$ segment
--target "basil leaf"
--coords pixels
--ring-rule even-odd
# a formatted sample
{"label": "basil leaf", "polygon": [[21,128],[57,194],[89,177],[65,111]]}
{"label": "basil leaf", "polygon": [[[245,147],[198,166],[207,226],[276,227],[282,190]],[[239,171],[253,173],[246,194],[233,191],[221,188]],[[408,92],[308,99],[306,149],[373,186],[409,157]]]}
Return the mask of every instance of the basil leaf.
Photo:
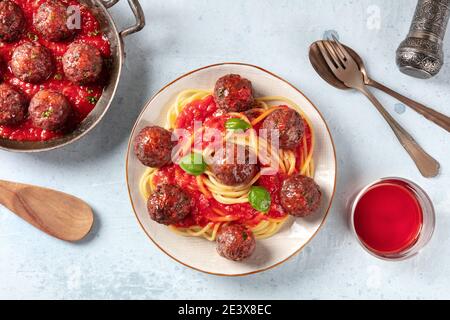
{"label": "basil leaf", "polygon": [[228,120],[227,120],[225,124],[225,128],[231,130],[244,130],[244,131],[250,128],[251,126],[249,123],[242,119],[238,118],[232,118]]}
{"label": "basil leaf", "polygon": [[268,212],[271,204],[271,198],[270,194],[264,187],[258,186],[253,186],[250,190],[248,198],[249,198],[249,202],[254,209],[264,213]]}
{"label": "basil leaf", "polygon": [[201,154],[194,152],[190,154],[181,159],[179,166],[187,173],[191,175],[197,176],[200,175],[205,172],[207,166]]}

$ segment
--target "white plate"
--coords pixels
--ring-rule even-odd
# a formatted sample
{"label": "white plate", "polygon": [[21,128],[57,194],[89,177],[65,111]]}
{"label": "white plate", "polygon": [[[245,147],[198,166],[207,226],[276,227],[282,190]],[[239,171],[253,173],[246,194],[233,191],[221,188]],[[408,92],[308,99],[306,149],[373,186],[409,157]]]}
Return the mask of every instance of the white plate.
{"label": "white plate", "polygon": [[[132,131],[128,148],[126,166],[126,175],[131,202],[137,218],[144,231],[149,237],[163,252],[184,265],[203,272],[219,275],[237,276],[260,272],[280,264],[300,251],[315,235],[323,224],[330,208],[335,191],[336,175],[336,159],[333,141],[325,121],[317,109],[298,89],[279,77],[258,67],[246,64],[232,63],[225,63],[206,67],[187,73],[166,86],[153,97],[145,106]],[[147,213],[146,202],[139,193],[139,181],[145,169],[133,153],[132,142],[139,131],[144,127],[151,124],[164,125],[165,118],[168,107],[180,91],[190,88],[212,90],[216,81],[220,77],[230,73],[239,74],[252,82],[256,96],[270,96],[274,95],[287,97],[297,103],[308,116],[312,122],[316,136],[316,146],[314,157],[316,168],[315,179],[323,193],[323,197],[321,209],[313,215],[307,218],[292,219],[274,236],[268,239],[257,241],[257,248],[254,254],[247,260],[243,262],[233,262],[219,256],[216,252],[215,243],[199,238],[184,237],[173,233],[165,226],[153,222]]]}

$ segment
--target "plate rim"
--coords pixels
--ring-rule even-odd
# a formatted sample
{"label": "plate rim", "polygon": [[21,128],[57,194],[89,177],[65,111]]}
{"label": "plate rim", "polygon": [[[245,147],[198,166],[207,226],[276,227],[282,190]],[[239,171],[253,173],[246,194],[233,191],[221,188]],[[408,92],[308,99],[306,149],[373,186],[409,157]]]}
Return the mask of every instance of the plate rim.
{"label": "plate rim", "polygon": [[[166,255],[180,264],[193,270],[212,275],[224,277],[241,277],[260,273],[278,267],[298,254],[315,238],[326,222],[335,197],[336,191],[338,171],[336,149],[335,144],[329,126],[321,112],[311,100],[300,90],[288,81],[281,77],[259,66],[247,63],[239,62],[222,62],[209,65],[195,69],[183,74],[165,85],[148,99],[144,105],[131,130],[127,148],[126,150],[125,173],[128,194],[134,214],[141,228],[154,245]],[[330,198],[330,202],[323,218],[314,234],[298,249],[290,255],[284,259],[267,267],[248,272],[235,274],[219,273],[203,270],[197,267],[192,266],[178,259],[164,250],[148,233],[139,218],[132,198],[129,180],[129,174],[128,170],[130,149],[132,144],[132,137],[143,114],[149,106],[159,94],[175,83],[182,79],[200,71],[211,68],[226,65],[234,65],[250,67],[257,69],[272,76],[285,83],[305,98],[313,107],[318,113],[324,123],[330,138],[333,150],[333,154],[335,167],[335,174],[334,178],[333,191]]]}

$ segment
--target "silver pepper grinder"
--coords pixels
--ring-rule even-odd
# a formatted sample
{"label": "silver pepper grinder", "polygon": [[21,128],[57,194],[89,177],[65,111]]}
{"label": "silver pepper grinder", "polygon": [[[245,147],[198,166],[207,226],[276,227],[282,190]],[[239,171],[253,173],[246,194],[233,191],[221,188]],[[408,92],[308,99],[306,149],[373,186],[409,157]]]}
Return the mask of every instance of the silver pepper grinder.
{"label": "silver pepper grinder", "polygon": [[424,79],[430,78],[436,75],[440,70],[443,64],[443,42],[450,14],[450,0],[419,0],[416,9],[409,33],[406,39],[402,42],[397,50],[396,61],[401,72],[414,77]]}

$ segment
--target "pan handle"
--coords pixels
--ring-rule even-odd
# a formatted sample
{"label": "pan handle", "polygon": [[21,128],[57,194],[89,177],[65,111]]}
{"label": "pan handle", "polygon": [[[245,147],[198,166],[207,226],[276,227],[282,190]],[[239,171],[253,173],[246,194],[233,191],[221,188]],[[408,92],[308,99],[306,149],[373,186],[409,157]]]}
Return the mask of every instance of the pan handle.
{"label": "pan handle", "polygon": [[[128,3],[136,19],[136,21],[135,25],[129,27],[121,31],[119,34],[121,38],[122,39],[126,37],[143,29],[145,25],[145,18],[143,10],[138,0],[128,0]],[[104,5],[107,9],[110,8],[119,2],[119,0],[102,0],[103,5]]]}

